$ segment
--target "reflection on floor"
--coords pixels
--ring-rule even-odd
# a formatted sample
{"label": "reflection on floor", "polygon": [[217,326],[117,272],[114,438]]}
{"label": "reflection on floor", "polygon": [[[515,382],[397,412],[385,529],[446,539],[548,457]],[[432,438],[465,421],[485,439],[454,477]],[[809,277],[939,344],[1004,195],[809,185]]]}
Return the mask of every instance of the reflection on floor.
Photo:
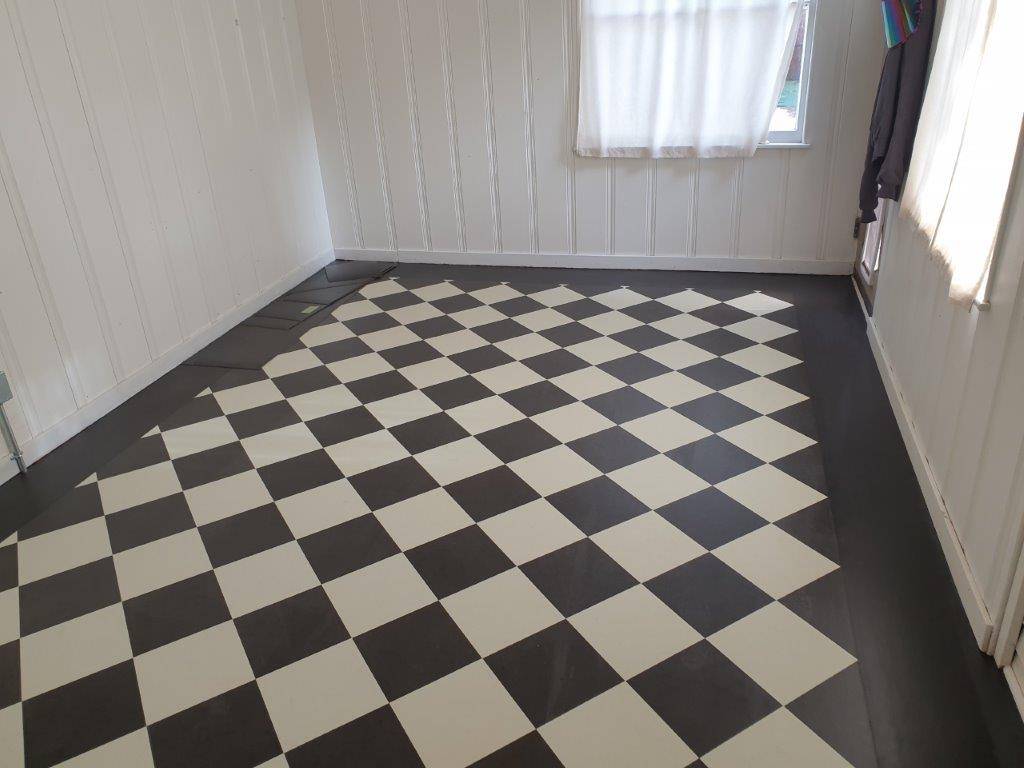
{"label": "reflection on floor", "polygon": [[99,765],[284,765],[361,764],[492,765],[839,766],[872,749],[835,742],[850,708],[863,709],[816,435],[789,301],[756,291],[448,281],[440,267],[434,277],[385,279],[365,286],[260,371],[233,371],[0,547],[0,747],[46,766],[85,753]]}

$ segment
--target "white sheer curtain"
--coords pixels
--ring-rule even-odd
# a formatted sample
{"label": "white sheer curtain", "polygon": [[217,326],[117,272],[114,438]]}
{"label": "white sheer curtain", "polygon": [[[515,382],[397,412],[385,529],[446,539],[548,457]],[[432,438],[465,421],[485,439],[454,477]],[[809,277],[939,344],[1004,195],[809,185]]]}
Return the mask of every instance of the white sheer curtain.
{"label": "white sheer curtain", "polygon": [[750,156],[767,135],[795,44],[801,0],[580,0],[581,62],[577,153],[587,156],[654,157],[711,157]]}
{"label": "white sheer curtain", "polygon": [[1019,38],[1024,20],[1024,3],[1019,0],[960,0],[946,3],[901,209],[930,240],[932,253],[950,274],[950,298],[967,306],[979,295],[992,261],[1018,144],[1024,110],[1024,90],[1017,81],[1024,70],[1024,45]]}

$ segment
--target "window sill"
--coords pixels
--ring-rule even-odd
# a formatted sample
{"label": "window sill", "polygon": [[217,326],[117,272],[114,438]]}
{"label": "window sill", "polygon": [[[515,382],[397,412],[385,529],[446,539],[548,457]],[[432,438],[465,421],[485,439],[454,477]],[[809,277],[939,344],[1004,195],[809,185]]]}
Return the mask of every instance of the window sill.
{"label": "window sill", "polygon": [[773,142],[769,141],[758,145],[757,149],[807,149],[811,148],[811,144],[806,142],[786,142],[782,141],[778,142]]}

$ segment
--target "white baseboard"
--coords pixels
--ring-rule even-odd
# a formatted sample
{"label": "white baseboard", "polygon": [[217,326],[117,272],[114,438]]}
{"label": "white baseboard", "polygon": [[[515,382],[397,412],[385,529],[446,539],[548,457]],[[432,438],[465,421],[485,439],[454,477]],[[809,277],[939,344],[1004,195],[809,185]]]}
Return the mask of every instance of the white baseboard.
{"label": "white baseboard", "polygon": [[539,253],[425,251],[374,249],[337,249],[338,258],[357,260],[392,260],[400,262],[440,264],[564,268],[663,270],[838,275],[852,275],[853,263],[821,260],[736,258],[728,257],[691,257],[680,255],[649,256],[645,255]]}
{"label": "white baseboard", "polygon": [[0,460],[0,485],[18,474],[18,467],[16,463],[12,458],[5,461]]}
{"label": "white baseboard", "polygon": [[[213,321],[208,325],[95,398],[86,405],[21,445],[26,463],[31,464],[123,403],[261,308],[335,259],[334,251],[328,251],[294,269],[241,304]],[[0,480],[4,470],[0,467]]]}
{"label": "white baseboard", "polygon": [[922,492],[949,568],[972,630],[981,650],[987,653],[993,628],[993,622],[976,581],[924,451],[923,443],[911,418],[909,409],[899,387],[887,354],[871,317],[866,317],[868,339]]}

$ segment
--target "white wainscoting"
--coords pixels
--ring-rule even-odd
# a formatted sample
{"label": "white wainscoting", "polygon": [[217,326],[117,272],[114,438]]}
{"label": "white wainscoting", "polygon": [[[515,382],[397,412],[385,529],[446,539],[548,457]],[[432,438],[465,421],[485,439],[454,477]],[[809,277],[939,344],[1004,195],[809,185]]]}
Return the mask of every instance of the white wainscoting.
{"label": "white wainscoting", "polygon": [[103,414],[333,256],[316,148],[296,11],[292,0],[0,0],[0,255],[0,367],[9,372],[16,396],[8,408],[16,433],[30,462]]}
{"label": "white wainscoting", "polygon": [[869,336],[961,598],[981,649],[991,652],[1007,605],[1011,580],[1018,561],[1024,529],[1024,415],[1021,399],[1024,381],[1024,185],[1018,185],[1009,202],[999,259],[992,275],[990,306],[985,310],[959,308],[948,301],[948,280],[928,255],[927,243],[905,219],[893,217],[887,228]]}
{"label": "white wainscoting", "polygon": [[854,255],[853,224],[871,109],[884,49],[877,4],[847,0],[820,0],[812,62],[807,148],[762,149],[751,159],[693,160],[594,159],[576,157],[571,150],[575,125],[577,0],[296,0],[323,176],[335,248],[379,258],[386,256],[466,263],[613,266],[654,266],[680,268],[849,273]]}

